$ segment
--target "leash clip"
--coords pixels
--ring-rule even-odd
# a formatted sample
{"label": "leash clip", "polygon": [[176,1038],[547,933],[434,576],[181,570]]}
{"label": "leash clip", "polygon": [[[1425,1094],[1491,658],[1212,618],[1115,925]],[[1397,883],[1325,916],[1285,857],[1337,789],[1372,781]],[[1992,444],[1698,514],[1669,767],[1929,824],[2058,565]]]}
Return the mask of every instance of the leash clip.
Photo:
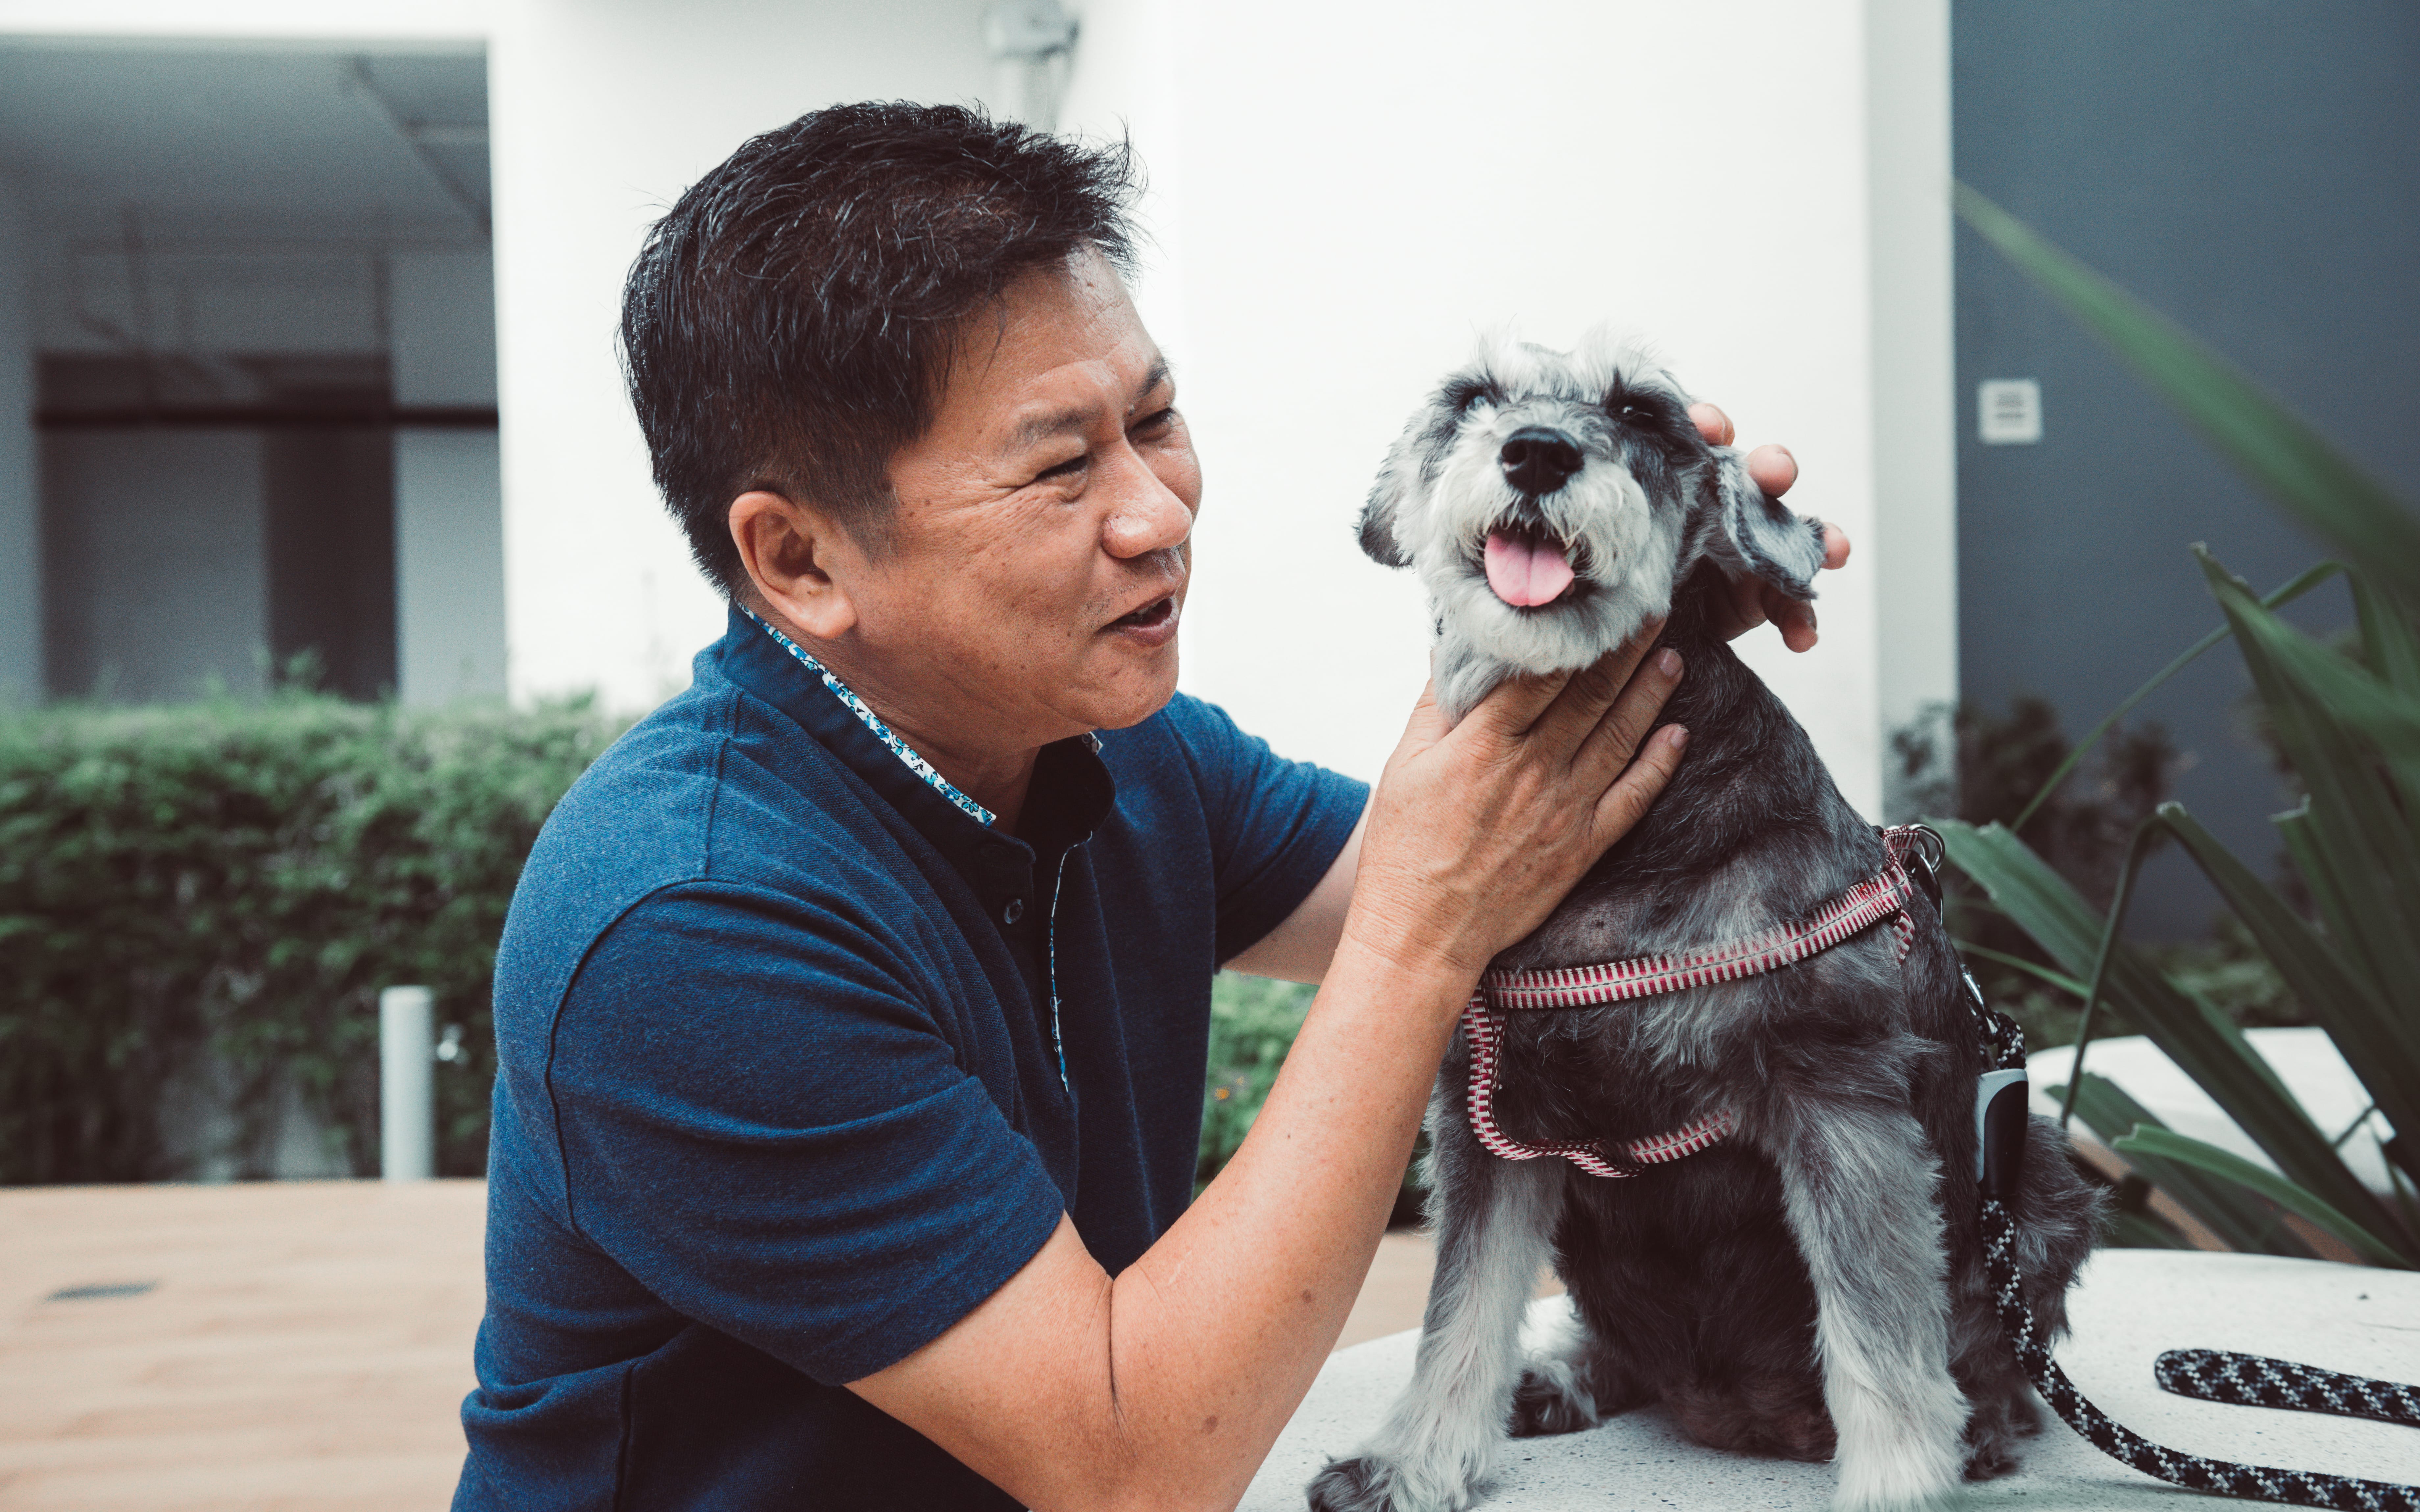
{"label": "leash clip", "polygon": [[1977,1149],[1977,1178],[1982,1196],[2007,1199],[2014,1195],[2021,1174],[2028,1123],[2028,1079],[2023,1067],[1985,1072],[1978,1080],[1976,1108]]}

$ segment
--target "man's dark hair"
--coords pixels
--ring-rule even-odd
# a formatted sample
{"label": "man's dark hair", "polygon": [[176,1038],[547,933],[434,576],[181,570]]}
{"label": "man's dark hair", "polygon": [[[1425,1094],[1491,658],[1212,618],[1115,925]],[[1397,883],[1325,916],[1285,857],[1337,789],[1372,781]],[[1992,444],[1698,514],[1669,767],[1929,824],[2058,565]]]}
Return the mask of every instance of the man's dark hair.
{"label": "man's dark hair", "polygon": [[1095,249],[1124,271],[1131,267],[1134,172],[1126,147],[1090,147],[956,107],[871,101],[820,110],[752,139],[689,189],[650,231],[626,285],[620,338],[627,381],[660,488],[703,570],[729,593],[746,580],[726,520],[731,500],[759,486],[819,506],[869,548],[881,549],[894,500],[887,478],[890,458],[930,428],[967,318],[996,303],[1017,277]]}

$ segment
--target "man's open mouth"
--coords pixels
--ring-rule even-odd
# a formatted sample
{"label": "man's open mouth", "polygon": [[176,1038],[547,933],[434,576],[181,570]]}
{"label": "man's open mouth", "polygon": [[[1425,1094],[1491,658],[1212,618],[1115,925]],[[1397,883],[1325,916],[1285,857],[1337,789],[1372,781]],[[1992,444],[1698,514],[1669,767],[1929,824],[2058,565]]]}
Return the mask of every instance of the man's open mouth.
{"label": "man's open mouth", "polygon": [[1137,609],[1111,622],[1108,627],[1112,629],[1125,628],[1151,629],[1165,624],[1177,611],[1173,594],[1156,599]]}
{"label": "man's open mouth", "polygon": [[1491,590],[1506,604],[1516,609],[1535,608],[1554,602],[1568,591],[1576,579],[1573,546],[1542,529],[1508,523],[1488,533],[1483,551],[1483,570]]}

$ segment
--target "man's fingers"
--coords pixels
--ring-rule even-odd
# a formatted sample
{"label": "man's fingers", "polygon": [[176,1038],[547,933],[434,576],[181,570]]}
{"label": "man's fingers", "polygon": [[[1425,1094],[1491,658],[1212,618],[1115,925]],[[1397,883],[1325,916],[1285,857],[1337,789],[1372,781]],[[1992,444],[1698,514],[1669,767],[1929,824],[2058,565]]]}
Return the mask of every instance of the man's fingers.
{"label": "man's fingers", "polygon": [[1786,646],[1793,652],[1807,652],[1818,642],[1817,613],[1812,605],[1774,594],[1767,599],[1766,613],[1781,635]]}
{"label": "man's fingers", "polygon": [[1479,727],[1503,736],[1520,736],[1535,726],[1576,675],[1569,671],[1544,674],[1508,677],[1488,693],[1465,717],[1463,724],[1477,722]]}
{"label": "man's fingers", "polygon": [[1721,409],[1709,403],[1700,402],[1689,405],[1688,413],[1709,444],[1724,446],[1731,445],[1735,439],[1735,431],[1731,422]]}
{"label": "man's fingers", "polygon": [[1594,815],[1593,838],[1602,855],[1635,826],[1674,775],[1686,746],[1688,732],[1676,724],[1657,731],[1647,740],[1630,764],[1598,802]]}
{"label": "man's fingers", "polygon": [[1608,711],[1643,674],[1638,670],[1662,628],[1662,621],[1650,621],[1629,640],[1572,677],[1570,684],[1537,721],[1535,733],[1548,751],[1569,761],[1601,723]]}
{"label": "man's fingers", "polygon": [[1669,648],[1662,648],[1642,663],[1574,756],[1574,767],[1584,781],[1605,780],[1633,758],[1684,671],[1682,658]]}
{"label": "man's fingers", "polygon": [[1797,481],[1798,468],[1793,455],[1783,446],[1767,444],[1757,448],[1748,455],[1745,464],[1749,476],[1768,496],[1779,498]]}
{"label": "man's fingers", "polygon": [[1844,566],[1849,560],[1852,550],[1852,541],[1841,528],[1829,522],[1824,522],[1823,526],[1825,568],[1837,570]]}

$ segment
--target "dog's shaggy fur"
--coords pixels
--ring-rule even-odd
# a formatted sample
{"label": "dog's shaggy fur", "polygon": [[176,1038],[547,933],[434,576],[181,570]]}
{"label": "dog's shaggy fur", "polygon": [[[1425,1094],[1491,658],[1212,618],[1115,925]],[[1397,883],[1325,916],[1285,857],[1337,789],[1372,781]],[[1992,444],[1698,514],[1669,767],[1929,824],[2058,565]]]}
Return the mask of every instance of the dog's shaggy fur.
{"label": "dog's shaggy fur", "polygon": [[[1310,1484],[1319,1512],[1452,1512],[1470,1504],[1504,1436],[1568,1432],[1659,1400],[1693,1439],[1728,1451],[1838,1461],[1839,1508],[1916,1508],[1945,1502],[1961,1480],[2002,1474],[2040,1419],[1990,1304],[1978,1222],[1974,1096],[1984,1059],[1949,943],[1930,903],[1916,902],[1916,944],[1902,967],[1885,927],[1765,976],[1593,1010],[1506,1013],[1499,1117],[1506,1134],[1526,1143],[1652,1136],[1728,1105],[1738,1129],[1713,1149],[1627,1180],[1591,1178],[1557,1158],[1508,1163],[1481,1149],[1464,1118],[1467,1049],[1457,1035],[1429,1109],[1431,1207],[1439,1252],[1414,1381],[1373,1441]],[[1687,758],[1652,808],[1536,933],[1498,958],[1502,968],[1548,968],[1693,949],[1801,918],[1885,863],[1877,833],[1840,797],[1798,723],[1727,647],[1717,626],[1730,581],[1750,574],[1803,600],[1823,558],[1820,530],[1761,492],[1736,452],[1702,440],[1671,378],[1635,349],[1595,337],[1574,354],[1495,342],[1417,413],[1385,465],[1360,527],[1370,555],[1418,571],[1435,604],[1439,699],[1456,718],[1507,674],[1586,666],[1659,615],[1687,671],[1665,715],[1693,732]],[[2056,1126],[2037,1119],[2012,1208],[2036,1318],[2063,1328],[2065,1292],[2092,1241],[2097,1198],[2070,1165]],[[1578,570],[1573,586],[1545,605],[1516,609],[1491,591],[1481,559],[1491,531],[1551,539]],[[1571,1291],[1575,1322],[1540,1359],[1521,1359],[1517,1330],[1536,1274],[1551,1259]],[[1515,466],[1533,426],[1561,435],[1568,477]]]}

